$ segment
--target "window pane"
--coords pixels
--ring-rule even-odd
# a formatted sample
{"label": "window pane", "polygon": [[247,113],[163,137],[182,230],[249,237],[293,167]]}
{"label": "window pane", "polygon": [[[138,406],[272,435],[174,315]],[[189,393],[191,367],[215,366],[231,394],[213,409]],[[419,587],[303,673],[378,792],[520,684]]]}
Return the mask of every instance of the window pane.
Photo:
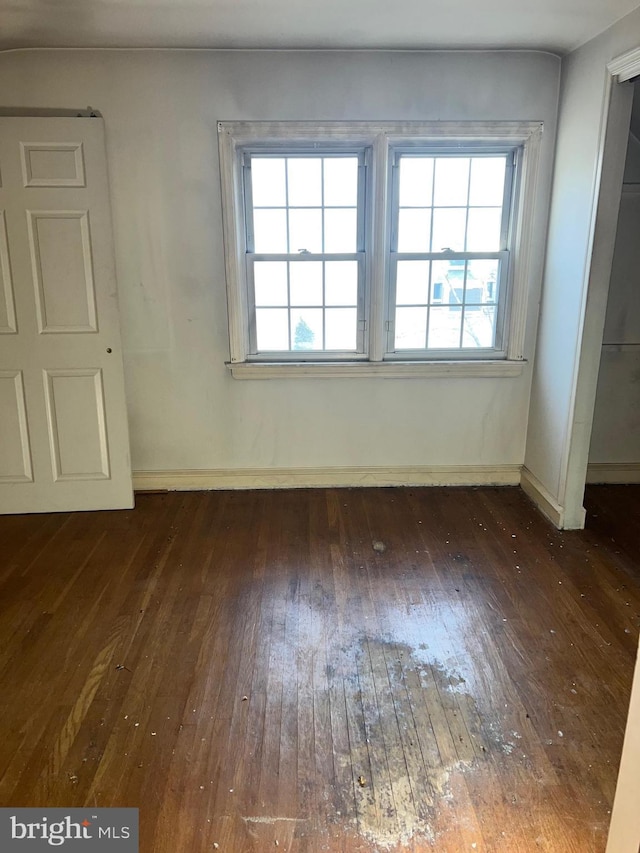
{"label": "window pane", "polygon": [[327,261],[325,265],[325,305],[348,305],[353,306],[357,305],[358,267],[358,261]]}
{"label": "window pane", "polygon": [[429,271],[430,263],[426,261],[398,261],[397,265],[396,286],[396,305],[412,305],[419,304],[424,305],[428,304],[429,281]]}
{"label": "window pane", "polygon": [[324,205],[329,206],[356,206],[358,191],[358,159],[353,157],[324,158]]}
{"label": "window pane", "polygon": [[433,212],[433,226],[432,251],[437,252],[449,249],[456,251],[464,251],[464,245],[466,214],[466,209],[456,209],[436,208]]}
{"label": "window pane", "polygon": [[286,262],[254,262],[254,282],[255,302],[256,306],[286,306],[288,302],[287,295],[287,267]]}
{"label": "window pane", "polygon": [[318,253],[322,251],[322,222],[320,209],[289,209],[289,250],[292,254],[303,252]]}
{"label": "window pane", "polygon": [[291,262],[289,266],[290,274],[290,298],[292,306],[322,306],[322,261]]}
{"label": "window pane", "polygon": [[485,306],[475,305],[466,307],[465,310],[462,346],[466,348],[480,348],[493,347],[495,338],[496,306]]}
{"label": "window pane", "polygon": [[456,349],[460,347],[460,335],[462,315],[462,309],[458,307],[431,307],[429,319],[429,327],[428,348],[435,349]]}
{"label": "window pane", "polygon": [[499,259],[489,259],[487,260],[472,260],[468,262],[467,277],[467,303],[496,303],[498,297]]}
{"label": "window pane", "polygon": [[325,313],[325,349],[330,350],[357,350],[357,312],[355,308],[328,308]]}
{"label": "window pane", "polygon": [[466,205],[468,196],[469,167],[470,163],[468,158],[449,157],[451,158],[437,158],[435,164],[434,201],[434,205],[447,206]]}
{"label": "window pane", "polygon": [[257,308],[256,313],[257,351],[289,350],[288,328],[288,309]]}
{"label": "window pane", "polygon": [[500,249],[500,234],[502,214],[501,208],[469,208],[467,239],[467,251],[496,251]]}
{"label": "window pane", "polygon": [[260,209],[253,212],[254,226],[255,253],[287,253],[286,210]]}
{"label": "window pane", "polygon": [[306,308],[304,309],[291,311],[291,330],[292,350],[323,350],[323,326],[322,309],[318,308]]}
{"label": "window pane", "polygon": [[286,205],[285,184],[285,162],[283,158],[263,158],[252,156],[251,161],[251,175],[253,206],[263,206],[273,207]]}
{"label": "window pane", "polygon": [[318,206],[322,204],[321,183],[321,158],[288,158],[287,162],[288,176],[288,206]]}
{"label": "window pane", "polygon": [[399,196],[399,203],[401,207],[408,206],[431,206],[432,202],[433,167],[433,158],[411,157],[402,157],[400,161]]}
{"label": "window pane", "polygon": [[351,253],[357,251],[357,209],[325,209],[324,214],[325,229],[324,234],[324,251],[328,253]]}
{"label": "window pane", "polygon": [[427,308],[406,308],[400,307],[396,309],[395,326],[395,350],[410,349],[422,349],[425,347],[427,316]]}
{"label": "window pane", "polygon": [[449,284],[448,278],[451,265],[451,261],[433,261],[431,272],[431,303],[442,304],[450,303]]}
{"label": "window pane", "polygon": [[427,209],[400,209],[399,213],[398,234],[398,252],[429,252],[430,227],[431,223],[431,211]]}
{"label": "window pane", "polygon": [[483,283],[477,280],[470,268],[468,261],[466,264],[466,273],[464,287],[464,300],[466,305],[470,304],[474,306],[474,307],[482,303],[484,295]]}
{"label": "window pane", "polygon": [[502,206],[504,189],[506,158],[502,157],[488,158],[473,158],[471,164],[470,191],[469,204],[483,206]]}
{"label": "window pane", "polygon": [[453,260],[448,263],[448,268],[445,277],[442,304],[458,305],[462,305],[465,297],[465,276],[466,262],[463,260]]}

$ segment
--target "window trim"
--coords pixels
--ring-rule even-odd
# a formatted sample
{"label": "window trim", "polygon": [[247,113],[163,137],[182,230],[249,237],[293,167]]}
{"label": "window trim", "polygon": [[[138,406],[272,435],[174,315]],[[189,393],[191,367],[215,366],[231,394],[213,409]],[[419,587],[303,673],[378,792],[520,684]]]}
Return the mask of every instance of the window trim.
{"label": "window trim", "polygon": [[[524,341],[529,284],[535,192],[543,122],[286,122],[220,121],[218,126],[229,325],[230,367],[234,376],[249,378],[298,375],[312,376],[349,375],[423,376],[428,375],[518,375],[511,363],[524,361]],[[250,357],[245,242],[245,204],[240,150],[248,147],[305,146],[311,150],[332,144],[371,148],[373,165],[368,183],[370,212],[365,241],[370,249],[365,271],[365,305],[369,352],[352,360],[335,362],[319,351],[318,358],[302,362],[290,360],[264,361]],[[387,332],[384,327],[389,289],[389,245],[391,222],[391,163],[393,151],[438,146],[449,149],[463,145],[516,147],[522,149],[516,165],[511,216],[510,278],[506,322],[507,345],[502,358],[484,350],[480,358],[457,350],[452,361],[433,359],[423,352],[415,359],[405,352],[391,356],[386,352]]]}

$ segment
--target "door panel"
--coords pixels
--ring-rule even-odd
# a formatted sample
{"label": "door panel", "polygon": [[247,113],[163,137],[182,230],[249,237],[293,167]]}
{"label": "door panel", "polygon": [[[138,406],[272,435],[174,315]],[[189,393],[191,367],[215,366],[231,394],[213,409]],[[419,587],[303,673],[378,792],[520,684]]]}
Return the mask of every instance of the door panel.
{"label": "door panel", "polygon": [[17,332],[16,323],[12,279],[7,239],[6,220],[4,210],[0,210],[0,334],[11,334]]}
{"label": "door panel", "polygon": [[82,143],[21,143],[21,154],[24,183],[25,187],[85,187],[83,148]]}
{"label": "door panel", "polygon": [[0,437],[0,483],[32,482],[32,475],[30,444],[28,434],[22,372],[17,370],[0,371]]}
{"label": "door panel", "polygon": [[106,436],[102,373],[100,369],[45,370],[45,393],[50,442],[55,480],[108,479],[110,475],[108,451]]}
{"label": "door panel", "polygon": [[70,332],[97,332],[94,285],[92,269],[88,211],[27,211],[30,248],[33,276],[36,287],[36,305],[39,331],[43,333]]}
{"label": "door panel", "polygon": [[102,120],[97,118],[0,118],[0,441],[0,512],[35,512],[132,507],[133,503],[125,397]]}

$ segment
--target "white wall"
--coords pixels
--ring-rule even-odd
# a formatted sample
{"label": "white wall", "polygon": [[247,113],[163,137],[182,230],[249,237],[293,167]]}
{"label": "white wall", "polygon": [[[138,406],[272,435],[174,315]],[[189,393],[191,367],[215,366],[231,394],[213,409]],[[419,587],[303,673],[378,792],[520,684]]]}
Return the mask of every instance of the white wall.
{"label": "white wall", "polygon": [[[609,289],[589,457],[588,482],[625,482],[638,480],[640,473],[640,240],[640,143],[636,136],[630,132],[624,168],[623,185]],[[640,130],[640,86],[635,83],[631,123],[632,131]]]}
{"label": "white wall", "polygon": [[[584,519],[582,504],[609,277],[626,138],[610,138],[606,163],[599,160],[604,105],[607,89],[607,62],[640,44],[640,8],[563,60],[558,135],[544,283],[525,463],[545,494],[558,508],[558,523],[568,527],[580,527]],[[627,128],[632,93],[619,87],[613,92],[612,107],[617,121],[623,122],[626,107]],[[598,194],[600,167],[607,176],[606,193]],[[597,246],[597,264],[592,264],[592,246]]]}
{"label": "white wall", "polygon": [[[640,184],[640,140],[631,133],[629,135],[628,144],[625,162],[623,180],[624,184]],[[634,106],[632,109],[632,121],[635,121],[633,113],[635,109],[636,92],[640,92],[640,88],[634,83]],[[638,108],[640,111],[640,98]]]}
{"label": "white wall", "polygon": [[231,378],[224,365],[229,356],[222,243],[216,121],[239,119],[398,119],[413,120],[458,119],[543,120],[545,127],[537,202],[526,356],[532,359],[557,109],[559,59],[547,54],[530,52],[356,53],[113,51],[19,51],[0,55],[0,107],[73,108],[91,106],[103,113],[106,127],[134,470],[357,466],[518,465],[523,461],[530,385],[530,368],[518,379],[365,379],[237,381]]}
{"label": "white wall", "polygon": [[588,478],[595,483],[603,478],[622,482],[637,479],[640,470],[640,185],[635,184],[623,187],[610,285],[598,382],[589,460],[593,467]]}

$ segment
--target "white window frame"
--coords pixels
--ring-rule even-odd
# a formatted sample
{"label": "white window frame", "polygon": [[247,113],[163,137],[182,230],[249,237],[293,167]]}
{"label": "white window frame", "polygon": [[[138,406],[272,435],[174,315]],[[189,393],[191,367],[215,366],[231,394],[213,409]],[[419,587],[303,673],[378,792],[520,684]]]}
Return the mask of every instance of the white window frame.
{"label": "white window frame", "polygon": [[[491,122],[218,122],[230,347],[230,370],[235,378],[251,379],[255,378],[359,376],[407,377],[414,376],[517,376],[522,372],[535,194],[542,129],[542,122]],[[242,164],[244,151],[259,147],[289,149],[331,146],[371,149],[366,204],[370,206],[365,235],[366,254],[365,271],[366,336],[365,355],[348,360],[332,360],[330,354],[319,352],[300,359],[298,354],[275,362],[250,356],[250,309],[246,274],[245,205]],[[513,148],[518,150],[510,214],[509,275],[505,322],[506,345],[499,356],[479,357],[466,350],[452,351],[451,357],[430,358],[429,351],[408,354],[388,352],[388,332],[391,208],[391,162],[394,150],[404,151],[412,147],[430,149],[434,145],[448,150]]]}
{"label": "white window frame", "polygon": [[[357,244],[354,252],[335,254],[314,251],[307,256],[293,253],[281,253],[261,254],[253,252],[253,223],[245,220],[243,251],[245,259],[245,287],[247,298],[247,314],[249,333],[249,347],[246,360],[273,362],[274,356],[281,362],[300,361],[303,353],[296,350],[262,353],[257,350],[255,303],[252,285],[254,280],[252,267],[258,260],[282,260],[302,263],[310,261],[352,260],[358,262],[357,309],[357,349],[353,352],[325,350],[310,351],[304,361],[326,360],[335,361],[368,360],[366,331],[369,297],[369,289],[366,284],[369,261],[367,248],[370,240],[366,230],[371,218],[369,202],[370,193],[366,178],[372,172],[366,161],[369,150],[362,146],[339,146],[334,142],[327,144],[323,142],[311,147],[287,144],[285,151],[280,144],[277,148],[262,144],[243,147],[242,152],[243,168],[246,169],[253,155],[278,155],[283,157],[310,156],[320,157],[343,156],[357,157],[359,161],[357,212],[358,219]],[[251,207],[251,186],[244,173],[243,184],[245,210]]]}
{"label": "white window frame", "polygon": [[[389,280],[387,299],[387,342],[385,359],[418,361],[423,360],[484,360],[488,358],[498,360],[506,358],[506,338],[505,319],[507,314],[509,290],[509,247],[511,243],[510,228],[520,149],[515,147],[493,146],[464,147],[456,149],[431,143],[427,149],[417,144],[390,147],[392,177],[390,202],[391,230],[389,252],[387,261]],[[458,157],[504,156],[506,163],[502,208],[502,216],[499,251],[418,251],[406,252],[397,250],[398,234],[400,164],[403,157],[415,155],[431,158]],[[395,345],[396,333],[394,318],[396,310],[397,264],[405,260],[448,261],[457,260],[464,261],[484,258],[499,260],[498,299],[494,346],[486,348],[465,348],[461,346],[445,349],[397,349]],[[430,298],[427,308],[428,315],[434,305]],[[467,304],[461,306],[464,315]],[[461,337],[464,326],[462,322],[460,331]]]}

